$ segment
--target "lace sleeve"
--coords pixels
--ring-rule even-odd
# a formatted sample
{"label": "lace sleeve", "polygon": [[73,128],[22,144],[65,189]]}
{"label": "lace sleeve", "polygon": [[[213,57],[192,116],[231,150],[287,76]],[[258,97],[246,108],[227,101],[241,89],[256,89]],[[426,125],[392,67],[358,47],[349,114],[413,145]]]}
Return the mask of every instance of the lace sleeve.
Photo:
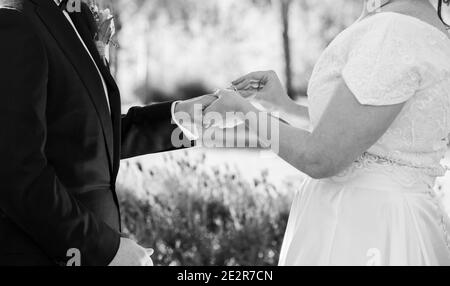
{"label": "lace sleeve", "polygon": [[349,88],[360,103],[364,105],[373,105],[378,106],[399,104],[408,101],[416,92],[420,88],[421,76],[419,70],[419,58],[412,39],[408,39],[411,33],[403,31],[394,21],[387,21],[370,28],[361,39],[356,41],[349,53],[347,61],[342,72],[343,78]]}

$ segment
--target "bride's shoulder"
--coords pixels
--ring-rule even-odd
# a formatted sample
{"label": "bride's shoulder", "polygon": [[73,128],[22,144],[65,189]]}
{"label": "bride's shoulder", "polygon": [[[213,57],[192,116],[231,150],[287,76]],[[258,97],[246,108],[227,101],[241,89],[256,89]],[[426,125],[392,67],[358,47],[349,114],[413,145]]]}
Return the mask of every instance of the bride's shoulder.
{"label": "bride's shoulder", "polygon": [[388,36],[393,34],[397,19],[389,13],[379,13],[363,19],[359,19],[340,33],[336,37],[331,43],[329,47],[333,49],[340,48],[341,51],[346,51],[351,50],[365,43],[372,46],[375,42],[386,41]]}
{"label": "bride's shoulder", "polygon": [[374,57],[382,57],[386,60],[390,60],[394,57],[398,57],[404,59],[409,63],[421,64],[427,66],[436,64],[440,66],[444,66],[450,69],[450,39],[447,32],[441,30],[437,27],[421,19],[411,16],[394,12],[382,12],[369,17],[356,23],[353,28],[350,41],[348,41],[347,50],[349,56],[361,54],[370,54]]}
{"label": "bride's shoulder", "polygon": [[406,101],[414,95],[417,90],[430,86],[450,74],[450,39],[443,37],[447,36],[437,28],[410,16],[405,16],[394,13],[383,12],[372,16],[359,22],[352,33],[354,38],[347,51],[346,61],[342,73],[344,80],[361,102],[377,105],[390,104],[395,104]]}
{"label": "bride's shoulder", "polygon": [[354,24],[354,36],[361,40],[383,42],[387,44],[392,44],[392,42],[401,43],[408,43],[411,49],[436,47],[441,48],[447,48],[446,51],[450,46],[450,41],[449,34],[434,25],[416,17],[401,13],[395,12],[382,12],[371,16]]}

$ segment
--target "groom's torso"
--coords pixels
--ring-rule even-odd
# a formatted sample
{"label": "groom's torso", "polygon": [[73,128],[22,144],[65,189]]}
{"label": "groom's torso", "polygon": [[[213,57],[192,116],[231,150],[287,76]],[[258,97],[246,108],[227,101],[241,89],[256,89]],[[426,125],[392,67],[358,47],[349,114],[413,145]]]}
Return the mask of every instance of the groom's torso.
{"label": "groom's torso", "polygon": [[[119,164],[120,126],[120,101],[117,86],[97,53],[88,28],[81,15],[70,15],[105,80],[108,89],[109,107],[102,82],[97,69],[69,22],[52,0],[0,0],[0,8],[7,6],[17,10],[24,15],[41,41],[42,47],[47,55],[46,74],[39,74],[47,89],[47,97],[45,101],[47,130],[45,153],[49,163],[55,170],[58,178],[71,194],[100,218],[118,231],[120,228],[120,220],[114,186]],[[12,248],[13,253],[38,252],[37,246],[6,217],[0,220],[0,248],[7,247]],[[26,72],[27,66],[17,68]],[[5,72],[0,68],[0,75]]]}

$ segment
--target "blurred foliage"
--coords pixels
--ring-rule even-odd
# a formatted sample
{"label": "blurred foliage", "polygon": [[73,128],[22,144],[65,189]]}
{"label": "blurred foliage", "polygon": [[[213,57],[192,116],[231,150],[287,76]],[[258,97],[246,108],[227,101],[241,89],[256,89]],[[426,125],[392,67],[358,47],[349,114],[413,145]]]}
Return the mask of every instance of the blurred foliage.
{"label": "blurred foliage", "polygon": [[133,169],[133,178],[142,177],[141,185],[129,186],[119,185],[119,191],[124,231],[141,244],[155,249],[154,261],[156,265],[210,266],[215,265],[276,265],[278,260],[293,194],[296,184],[286,184],[283,193],[267,180],[268,172],[263,170],[260,177],[252,182],[245,180],[240,172],[228,166],[213,168],[205,165],[205,156],[193,159],[187,156],[174,158],[172,154],[165,154],[165,167],[158,167],[147,170],[139,163],[127,163],[124,168]]}
{"label": "blurred foliage", "polygon": [[146,84],[138,86],[135,91],[136,96],[142,103],[146,105],[157,102],[162,102],[170,100],[185,100],[208,94],[212,92],[212,90],[207,88],[203,83],[199,82],[192,82],[188,83],[183,83],[177,86],[176,90],[173,92],[158,88],[159,87],[147,86]]}
{"label": "blurred foliage", "polygon": [[322,51],[334,37],[357,18],[360,12],[361,4],[359,0],[209,0],[135,0],[131,1],[119,0],[97,0],[108,4],[115,12],[120,27],[117,37],[121,48],[114,52],[113,66],[117,67],[117,77],[125,103],[139,101],[147,103],[166,95],[182,98],[176,92],[179,85],[202,83],[208,90],[227,86],[234,78],[255,70],[275,70],[285,82],[293,98],[306,95],[307,84],[314,65]]}

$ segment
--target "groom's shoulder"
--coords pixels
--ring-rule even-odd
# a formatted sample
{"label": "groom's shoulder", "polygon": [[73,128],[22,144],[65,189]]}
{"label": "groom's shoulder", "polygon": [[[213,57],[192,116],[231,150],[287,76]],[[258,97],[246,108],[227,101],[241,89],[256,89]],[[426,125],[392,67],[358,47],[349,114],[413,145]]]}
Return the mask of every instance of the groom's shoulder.
{"label": "groom's shoulder", "polygon": [[25,4],[26,0],[0,0],[0,9],[8,9],[20,11],[23,11],[24,8],[26,3]]}
{"label": "groom's shoulder", "polygon": [[[4,38],[7,34],[8,40],[4,42],[12,43],[16,40],[26,38],[36,44],[39,37],[37,31],[34,26],[34,20],[36,17],[36,5],[35,0],[0,0],[0,38]],[[42,2],[47,0],[38,0]]]}
{"label": "groom's shoulder", "polygon": [[0,10],[11,10],[22,13],[33,10],[29,8],[34,7],[34,3],[29,0],[0,0]]}
{"label": "groom's shoulder", "polygon": [[30,26],[31,22],[30,19],[34,18],[36,9],[35,10],[36,5],[33,1],[29,0],[0,0],[0,23],[5,24],[5,23],[19,25]]}

